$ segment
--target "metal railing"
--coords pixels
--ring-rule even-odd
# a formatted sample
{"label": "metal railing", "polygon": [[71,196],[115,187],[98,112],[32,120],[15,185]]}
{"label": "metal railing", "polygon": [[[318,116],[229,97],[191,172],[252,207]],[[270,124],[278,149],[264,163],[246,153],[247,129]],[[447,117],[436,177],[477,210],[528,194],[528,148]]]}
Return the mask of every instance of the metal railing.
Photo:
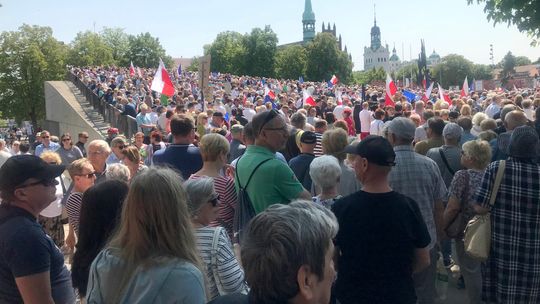
{"label": "metal railing", "polygon": [[67,75],[67,79],[73,83],[78,88],[95,110],[101,114],[105,122],[109,123],[111,127],[119,129],[119,133],[123,135],[130,141],[138,130],[137,126],[136,119],[128,115],[122,115],[122,111],[116,108],[112,105],[100,99],[98,95],[87,87],[76,75],[68,71]]}

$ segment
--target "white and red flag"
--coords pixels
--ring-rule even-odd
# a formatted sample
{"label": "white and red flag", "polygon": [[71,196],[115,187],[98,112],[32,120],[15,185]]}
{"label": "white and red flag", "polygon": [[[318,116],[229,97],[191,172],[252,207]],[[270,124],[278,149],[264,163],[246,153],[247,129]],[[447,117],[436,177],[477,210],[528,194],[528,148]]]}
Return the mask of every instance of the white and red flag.
{"label": "white and red flag", "polygon": [[132,60],[131,62],[129,72],[129,76],[132,77],[135,75],[135,69],[133,65]]}
{"label": "white and red flag", "polygon": [[439,95],[441,100],[445,101],[450,104],[452,102],[448,94],[446,94],[443,88],[438,83]]}
{"label": "white and red flag", "polygon": [[426,91],[423,98],[424,101],[428,101],[430,99],[432,90],[433,88],[434,82],[431,82],[430,86],[429,87]]}
{"label": "white and red flag", "polygon": [[307,91],[308,90],[304,90],[303,93],[303,105],[308,104],[312,106],[316,106],[315,100],[313,98]]}
{"label": "white and red flag", "polygon": [[164,66],[164,64],[160,58],[160,63],[153,80],[151,86],[152,90],[162,94],[170,97],[174,95],[175,90],[171,80],[167,71]]}
{"label": "white and red flag", "polygon": [[469,88],[467,79],[467,75],[466,77],[463,84],[460,95],[460,97],[464,97],[469,95]]}
{"label": "white and red flag", "polygon": [[396,94],[397,90],[397,88],[394,82],[390,76],[391,75],[387,74],[386,85],[385,105],[386,106],[391,105],[389,106],[394,106],[395,104],[392,98]]}
{"label": "white and red flag", "polygon": [[331,79],[330,78],[330,82],[334,85],[335,85],[337,84],[339,80],[336,75],[333,75]]}

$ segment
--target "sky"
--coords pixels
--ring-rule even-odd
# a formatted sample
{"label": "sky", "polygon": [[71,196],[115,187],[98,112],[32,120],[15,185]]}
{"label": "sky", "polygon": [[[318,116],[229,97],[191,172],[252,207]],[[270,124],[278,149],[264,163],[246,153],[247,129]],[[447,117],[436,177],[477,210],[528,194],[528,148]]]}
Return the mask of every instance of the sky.
{"label": "sky", "polygon": [[[176,0],[129,1],[31,0],[0,0],[0,32],[15,30],[24,23],[51,27],[56,38],[67,43],[71,42],[78,32],[87,30],[99,32],[104,27],[119,27],[129,34],[148,32],[159,39],[168,54],[175,58],[189,58],[202,55],[204,45],[212,42],[218,33],[225,31],[250,32],[252,28],[270,25],[279,38],[279,45],[302,40],[302,14],[304,10],[304,0],[273,0],[269,2],[240,0],[206,0],[194,1]],[[420,40],[424,39],[428,57],[434,50],[440,55],[459,54],[476,63],[490,64],[490,44],[493,44],[494,62],[498,63],[507,52],[529,57],[533,62],[540,57],[540,47],[530,47],[531,39],[524,33],[520,33],[515,26],[495,25],[488,21],[481,5],[467,5],[467,0],[409,0],[405,1],[387,0],[372,1],[352,0],[311,0],[316,19],[315,31],[320,32],[322,22],[334,24],[352,56],[355,70],[363,70],[363,48],[370,45],[370,30],[373,25],[375,3],[377,24],[380,28],[382,44],[389,44],[390,51],[395,45],[399,58],[407,60],[417,58],[420,51]]]}

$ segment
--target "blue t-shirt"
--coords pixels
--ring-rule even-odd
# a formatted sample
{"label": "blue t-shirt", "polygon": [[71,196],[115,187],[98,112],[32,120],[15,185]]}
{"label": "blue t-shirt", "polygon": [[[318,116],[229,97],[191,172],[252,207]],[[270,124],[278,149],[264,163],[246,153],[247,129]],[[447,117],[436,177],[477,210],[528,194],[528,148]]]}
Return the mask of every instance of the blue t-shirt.
{"label": "blue t-shirt", "polygon": [[201,169],[203,164],[199,148],[191,144],[190,145],[180,144],[170,144],[167,148],[156,151],[153,157],[153,161],[154,165],[168,165],[180,171],[184,179],[186,180],[193,174]]}
{"label": "blue t-shirt", "polygon": [[23,303],[14,278],[32,275],[49,271],[52,297],[55,303],[75,303],[75,298],[69,272],[64,264],[64,257],[58,248],[36,220],[34,216],[25,210],[14,206],[0,205],[0,303]]}

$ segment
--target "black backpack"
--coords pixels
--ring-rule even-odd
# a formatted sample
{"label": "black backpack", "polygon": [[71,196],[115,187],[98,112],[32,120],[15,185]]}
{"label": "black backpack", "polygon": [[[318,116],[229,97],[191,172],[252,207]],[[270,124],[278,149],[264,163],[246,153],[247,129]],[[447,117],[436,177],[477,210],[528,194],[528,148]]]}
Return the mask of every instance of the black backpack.
{"label": "black backpack", "polygon": [[[245,185],[243,187],[239,178],[237,168],[235,171],[235,179],[239,189],[237,194],[238,200],[234,216],[233,230],[234,232],[234,238],[233,242],[241,243],[242,238],[243,230],[252,218],[255,217],[256,213],[254,209],[250,198],[249,197],[247,190],[246,190],[252,177],[257,169],[264,163],[272,159],[272,157],[263,161],[257,165],[251,173]],[[237,162],[236,166],[238,169],[240,158]]]}

